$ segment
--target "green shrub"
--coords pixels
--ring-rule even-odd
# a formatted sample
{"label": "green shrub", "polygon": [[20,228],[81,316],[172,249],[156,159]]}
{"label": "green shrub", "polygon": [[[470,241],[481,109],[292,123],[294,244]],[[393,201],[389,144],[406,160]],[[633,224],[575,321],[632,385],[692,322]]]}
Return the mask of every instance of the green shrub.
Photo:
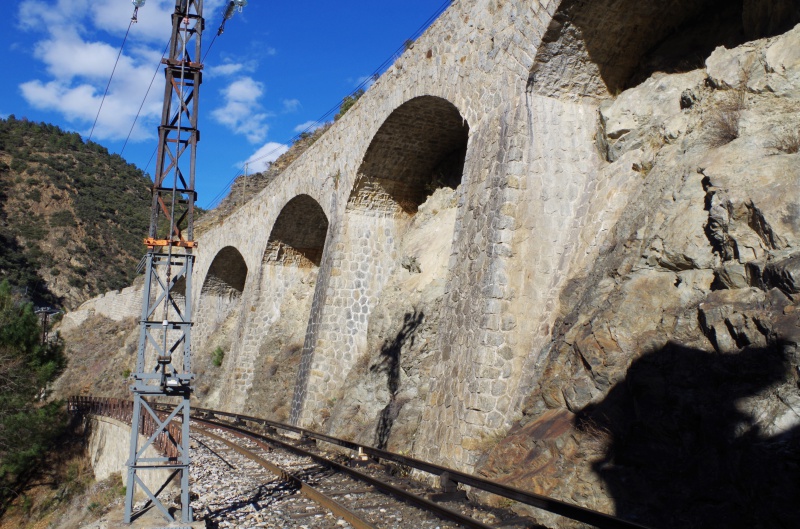
{"label": "green shrub", "polygon": [[223,361],[225,353],[221,347],[217,347],[212,353],[212,362],[214,366],[220,367]]}
{"label": "green shrub", "polygon": [[10,165],[11,170],[17,173],[21,173],[24,172],[28,165],[22,160],[18,158],[14,158]]}
{"label": "green shrub", "polygon": [[49,222],[51,227],[74,227],[77,225],[76,220],[72,212],[68,210],[62,210],[54,213],[50,216]]}
{"label": "green shrub", "polygon": [[342,101],[342,103],[338,112],[334,117],[334,121],[338,121],[360,98],[365,93],[363,89],[359,89],[351,95],[345,97]]}
{"label": "green shrub", "polygon": [[78,288],[82,288],[86,285],[86,281],[82,278],[84,277],[76,276],[71,276],[68,280],[68,284],[73,287]]}

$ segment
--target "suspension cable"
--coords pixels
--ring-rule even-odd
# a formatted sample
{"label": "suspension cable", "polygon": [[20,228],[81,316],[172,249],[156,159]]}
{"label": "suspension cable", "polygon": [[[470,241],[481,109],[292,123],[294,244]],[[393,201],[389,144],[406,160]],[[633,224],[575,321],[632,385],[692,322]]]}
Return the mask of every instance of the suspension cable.
{"label": "suspension cable", "polygon": [[169,44],[169,40],[162,53],[161,59],[158,64],[156,68],[147,90],[138,110],[122,148],[119,153],[120,157],[124,151],[131,136],[137,121],[140,115],[147,98],[157,75],[160,70],[161,66],[161,62],[165,56],[168,50]]}
{"label": "suspension cable", "polygon": [[136,22],[136,9],[134,15],[130,22],[119,50],[116,60],[106,87],[90,133],[88,139],[91,140],[91,139],[106,97],[116,69],[132,25]]}

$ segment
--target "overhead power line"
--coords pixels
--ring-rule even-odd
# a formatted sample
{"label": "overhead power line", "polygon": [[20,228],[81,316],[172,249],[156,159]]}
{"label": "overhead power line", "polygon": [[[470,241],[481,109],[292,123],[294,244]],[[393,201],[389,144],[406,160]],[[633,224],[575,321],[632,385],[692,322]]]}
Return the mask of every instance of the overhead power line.
{"label": "overhead power line", "polygon": [[106,97],[115,72],[132,25],[136,22],[136,14],[138,7],[134,11],[134,15],[130,21],[121,45],[113,68],[102,98],[88,139],[91,140],[91,139]]}
{"label": "overhead power line", "polygon": [[121,150],[119,154],[122,155],[132,134],[137,121],[139,117],[156,77],[160,69],[162,62],[161,62],[167,53],[169,45],[169,41],[168,40],[163,52],[149,85],[134,119],[128,134]]}

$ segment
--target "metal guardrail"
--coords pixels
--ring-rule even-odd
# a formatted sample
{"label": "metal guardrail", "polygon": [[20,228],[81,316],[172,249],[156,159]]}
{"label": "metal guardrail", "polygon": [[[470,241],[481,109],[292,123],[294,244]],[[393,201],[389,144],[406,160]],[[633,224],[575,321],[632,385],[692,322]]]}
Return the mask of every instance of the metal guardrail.
{"label": "metal guardrail", "polygon": [[[437,476],[445,483],[459,483],[550,512],[567,518],[603,529],[651,529],[646,526],[545,496],[526,491],[428,462],[330,436],[291,425],[256,417],[202,408],[193,408],[193,412],[205,420],[226,417],[238,424],[248,422],[260,425],[267,428],[292,432],[304,438],[323,442],[360,452],[379,460],[389,461]],[[163,411],[172,409],[171,405],[154,403],[150,406]],[[76,397],[76,399],[90,399],[93,403],[97,401],[119,401],[119,399],[104,399],[93,397]],[[113,404],[106,408],[114,411]]]}
{"label": "metal guardrail", "polygon": [[[76,415],[96,415],[115,419],[128,425],[132,425],[133,401],[124,399],[83,396],[75,396],[69,398],[67,402],[67,409],[69,413]],[[179,424],[170,423],[164,432],[158,435],[152,444],[158,452],[171,459],[177,459],[179,455],[177,446],[181,445],[181,428]],[[149,414],[142,414],[139,431],[142,436],[149,438],[159,427]],[[162,421],[166,418],[165,414],[160,414]],[[169,437],[173,438],[176,442],[171,441]],[[151,403],[152,408],[157,406]]]}

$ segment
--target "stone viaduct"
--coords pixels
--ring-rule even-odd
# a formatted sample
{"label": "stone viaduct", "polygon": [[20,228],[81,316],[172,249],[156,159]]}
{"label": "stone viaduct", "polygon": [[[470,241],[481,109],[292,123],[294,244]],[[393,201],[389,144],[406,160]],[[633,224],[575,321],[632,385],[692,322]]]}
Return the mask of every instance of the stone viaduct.
{"label": "stone viaduct", "polygon": [[[744,17],[764,2],[698,0],[457,0],[375,83],[347,114],[259,195],[201,235],[194,279],[195,338],[201,345],[223,320],[234,314],[233,344],[226,356],[221,407],[233,410],[243,405],[255,378],[265,376],[256,369],[261,338],[282,321],[281,306],[293,295],[305,309],[303,351],[292,398],[291,419],[308,426],[327,400],[339,394],[352,368],[364,351],[372,310],[381,298],[388,278],[401,262],[398,240],[434,186],[445,185],[456,190],[456,214],[437,229],[449,249],[449,261],[440,278],[445,292],[425,407],[413,450],[415,456],[467,469],[475,468],[481,438],[508,427],[517,415],[525,391],[539,375],[536,368],[570,279],[579,277],[611,243],[608,230],[642,178],[631,170],[603,171],[608,164],[594,144],[599,104],[659,68],[681,68],[670,56],[669,38],[692,31],[709,11],[724,8]],[[712,49],[723,42],[703,42]]]}

